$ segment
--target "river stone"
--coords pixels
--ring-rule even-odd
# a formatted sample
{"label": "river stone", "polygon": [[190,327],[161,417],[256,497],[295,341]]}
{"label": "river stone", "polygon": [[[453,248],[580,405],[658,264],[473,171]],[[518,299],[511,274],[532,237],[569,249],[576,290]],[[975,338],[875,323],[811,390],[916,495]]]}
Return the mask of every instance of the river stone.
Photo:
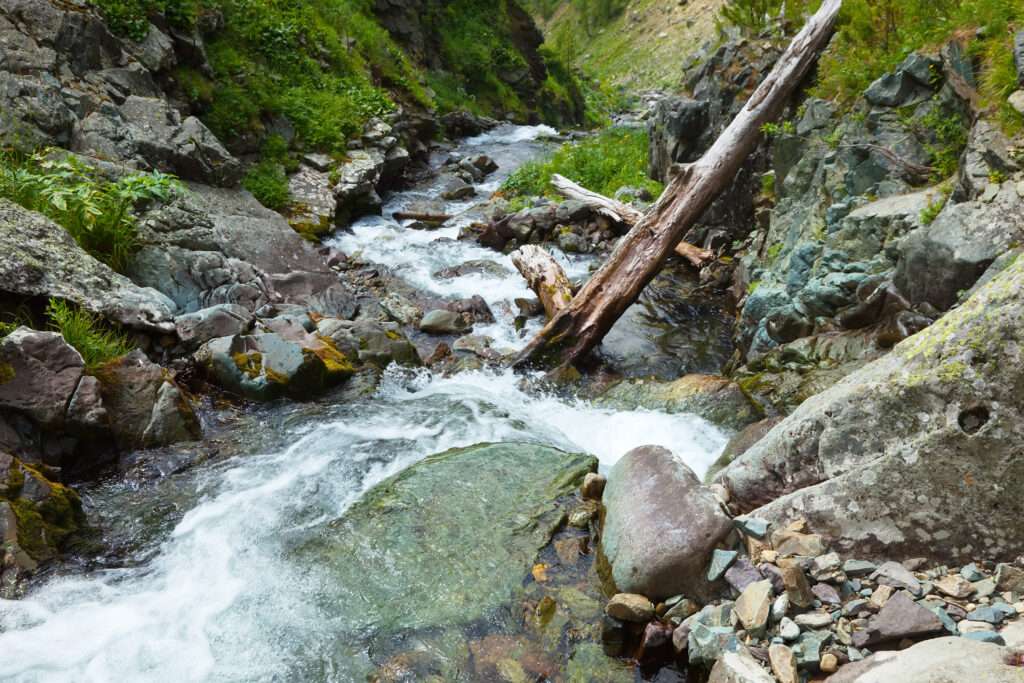
{"label": "river stone", "polygon": [[768,650],[769,658],[772,670],[781,683],[799,683],[796,659],[794,653],[786,645],[777,643],[771,645]]}
{"label": "river stone", "polygon": [[775,683],[773,678],[750,653],[746,647],[741,646],[737,649],[724,652],[713,666],[707,683]]}
{"label": "river stone", "polygon": [[707,575],[708,581],[716,581],[721,578],[732,563],[738,556],[738,552],[733,550],[714,549]]}
{"label": "river stone", "polygon": [[1024,88],[1024,29],[1017,31],[1014,37],[1013,52],[1013,59],[1017,74],[1017,84],[1020,88]]}
{"label": "river stone", "polygon": [[[363,678],[357,657],[365,659],[366,650],[375,663],[408,649],[413,642],[439,632],[452,634],[452,638],[430,641],[442,648],[431,653],[443,659],[458,660],[466,638],[461,627],[477,629],[486,622],[501,627],[514,621],[521,608],[518,600],[541,550],[563,523],[568,510],[558,499],[574,492],[587,472],[597,469],[597,458],[534,445],[507,443],[484,444],[432,455],[375,485],[322,532],[322,538],[301,548],[301,565],[317,569],[325,608],[332,614],[331,627],[337,630],[339,666],[345,667],[344,680]],[[594,624],[600,619],[600,603],[596,603],[593,614]]]}
{"label": "river stone", "polygon": [[71,237],[64,228],[42,215],[0,199],[0,250],[4,255],[0,260],[0,292],[17,298],[32,297],[65,299],[126,327],[149,332],[170,333],[175,329],[172,319],[175,304],[153,289],[138,286],[88,254]]}
{"label": "river stone", "polygon": [[934,581],[934,586],[939,592],[957,599],[965,598],[976,591],[969,581],[959,574],[949,574]]}
{"label": "river stone", "polygon": [[605,609],[606,613],[610,616],[623,621],[643,623],[649,621],[654,615],[654,606],[647,598],[642,595],[627,593],[619,593],[612,597]]}
{"label": "river stone", "polygon": [[173,374],[148,359],[142,351],[136,350],[100,367],[96,372],[102,387],[103,403],[111,422],[113,434],[120,445],[130,448],[140,448],[163,445],[194,438],[200,435],[199,422],[193,411],[191,404],[175,382]]}
{"label": "river stone", "polygon": [[853,634],[854,645],[860,649],[886,642],[936,633],[944,630],[942,622],[932,611],[916,603],[903,592],[899,592],[889,599],[878,615],[869,623],[868,627]]}
{"label": "river stone", "polygon": [[470,331],[470,326],[461,315],[455,312],[442,309],[435,309],[424,314],[417,326],[420,331],[432,334],[459,334]]}
{"label": "river stone", "polygon": [[345,379],[353,373],[352,365],[344,355],[333,347],[304,333],[312,339],[308,347],[299,342],[284,339],[280,334],[270,332],[217,338],[202,346],[195,355],[198,364],[204,368],[212,381],[227,390],[254,401],[268,401],[286,395],[298,399],[307,399],[322,393],[324,389]]}
{"label": "river stone", "polygon": [[59,333],[38,331],[22,326],[0,340],[0,409],[21,413],[45,429],[59,429],[64,426],[66,410],[85,372],[85,363],[78,351],[68,345]]}
{"label": "river stone", "polygon": [[733,627],[725,626],[708,626],[698,621],[694,623],[688,638],[688,659],[691,664],[701,663],[708,665],[717,660],[726,644],[733,635]]}
{"label": "river stone", "polygon": [[693,413],[723,428],[738,431],[748,425],[764,418],[763,408],[737,383],[722,377],[692,374],[668,383],[654,376],[643,379],[627,379],[607,389],[593,402],[597,405],[613,407],[623,410],[642,408],[670,413]]}
{"label": "river stone", "polygon": [[614,466],[609,474],[603,500],[606,512],[601,547],[612,568],[612,575],[618,590],[639,593],[654,599],[661,599],[680,594],[696,597],[705,591],[706,580],[702,572],[715,545],[727,535],[731,528],[730,518],[724,513],[714,497],[701,483],[693,471],[667,449],[657,446],[641,446],[626,453]]}
{"label": "river stone", "polygon": [[982,555],[996,561],[1013,559],[1020,550],[1010,539],[1024,536],[1024,479],[1017,464],[1020,451],[1010,444],[1024,442],[1024,383],[1018,382],[1024,331],[1024,260],[1018,259],[962,304],[928,328],[898,344],[891,353],[863,367],[824,392],[809,399],[752,448],[715,478],[730,491],[730,502],[742,510],[780,524],[800,516],[825,537],[832,550],[866,559],[925,557],[953,566]]}
{"label": "river stone", "polygon": [[732,437],[719,458],[709,468],[705,479],[709,481],[722,469],[739,457],[748,450],[769,432],[782,418],[773,417],[761,420],[752,424],[748,425]]}
{"label": "river stone", "polygon": [[889,586],[896,589],[906,589],[916,596],[921,596],[921,586],[919,580],[908,570],[904,566],[896,562],[890,561],[884,563],[870,575],[870,579],[875,581],[881,585]]}
{"label": "river stone", "polygon": [[770,612],[771,604],[772,586],[770,581],[764,580],[751,583],[744,589],[734,605],[734,610],[738,616],[740,621],[751,636],[758,639],[763,637]]}
{"label": "river stone", "polygon": [[860,661],[851,663],[842,667],[828,679],[828,683],[884,683],[900,681],[912,681],[916,683],[946,683],[952,681],[1019,681],[1020,668],[1014,663],[1020,658],[1020,651],[1012,648],[974,641],[968,638],[960,638],[947,636],[918,643],[904,650],[879,652]]}
{"label": "river stone", "polygon": [[236,304],[219,304],[195,312],[177,316],[174,321],[178,337],[187,350],[193,350],[214,338],[243,333],[248,330],[254,319],[253,314],[243,306]]}

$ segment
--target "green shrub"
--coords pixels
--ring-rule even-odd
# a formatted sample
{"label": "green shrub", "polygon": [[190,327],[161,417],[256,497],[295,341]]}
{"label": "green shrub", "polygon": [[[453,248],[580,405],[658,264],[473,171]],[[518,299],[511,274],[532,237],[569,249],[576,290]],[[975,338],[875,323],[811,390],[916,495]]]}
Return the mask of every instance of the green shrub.
{"label": "green shrub", "polygon": [[111,327],[93,314],[60,300],[50,299],[46,314],[51,328],[60,333],[68,344],[78,350],[86,364],[87,371],[91,373],[105,363],[125,355],[135,348],[135,344],[126,334]]}
{"label": "green shrub", "polygon": [[112,182],[77,158],[56,150],[45,150],[29,157],[21,157],[14,153],[0,155],[0,196],[48,216],[66,229],[73,239],[91,255],[118,271],[123,270],[136,247],[137,219],[129,211],[141,200],[170,199],[172,192],[183,187],[173,176],[158,172],[128,174]]}
{"label": "green shrub", "polygon": [[724,23],[747,28],[757,31],[765,27],[776,23],[781,13],[785,19],[789,21],[796,27],[802,24],[804,15],[809,12],[809,3],[805,0],[729,0],[720,8],[720,20]]}
{"label": "green shrub", "polygon": [[197,8],[190,0],[95,0],[96,4],[103,12],[104,17],[113,32],[135,41],[142,41],[148,33],[149,25],[149,16],[156,13],[163,13],[172,25],[182,27],[190,27],[195,19]]}
{"label": "green shrub", "polygon": [[271,161],[263,161],[251,169],[242,181],[243,186],[250,191],[259,202],[268,208],[277,211],[282,211],[287,205],[290,198],[287,178],[283,167],[278,163]]}
{"label": "green shrub", "polygon": [[648,139],[645,131],[634,128],[607,128],[581,141],[563,144],[548,157],[527,162],[508,177],[500,188],[506,197],[549,194],[551,174],[558,173],[595,192],[610,196],[623,185],[645,188],[657,197],[664,187],[646,176]]}

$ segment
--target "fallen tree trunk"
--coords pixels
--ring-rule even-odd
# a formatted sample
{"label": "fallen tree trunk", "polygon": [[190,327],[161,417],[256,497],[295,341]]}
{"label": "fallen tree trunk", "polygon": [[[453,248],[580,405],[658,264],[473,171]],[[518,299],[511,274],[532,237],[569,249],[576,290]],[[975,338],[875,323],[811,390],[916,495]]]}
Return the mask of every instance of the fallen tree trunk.
{"label": "fallen tree trunk", "polygon": [[[579,201],[598,214],[632,227],[642,219],[644,214],[628,204],[591,191],[558,174],[553,174],[551,182],[557,192],[568,199]],[[713,262],[715,257],[713,251],[700,248],[682,241],[675,248],[675,252],[695,267],[699,269]]]}
{"label": "fallen tree trunk", "polygon": [[453,216],[445,214],[432,214],[408,212],[393,212],[392,217],[396,220],[411,220],[427,222],[440,223],[450,220]]}
{"label": "fallen tree trunk", "polygon": [[[551,181],[557,192],[568,199],[579,201],[587,206],[596,213],[632,227],[643,218],[644,214],[628,204],[591,191],[558,174],[554,174]],[[703,268],[715,259],[713,251],[700,248],[686,242],[680,242],[675,248],[676,253],[697,268]]]}
{"label": "fallen tree trunk", "polygon": [[567,307],[572,298],[571,284],[560,266],[547,251],[535,245],[525,245],[510,254],[512,262],[526,280],[529,287],[536,292],[548,317],[553,318]]}
{"label": "fallen tree trunk", "polygon": [[512,364],[518,366],[534,362],[564,363],[574,361],[595,347],[658,272],[690,226],[694,224],[717,195],[727,187],[762,137],[761,127],[779,115],[797,86],[801,83],[830,37],[842,0],[824,0],[819,10],[810,18],[768,75],[752,94],[742,109],[705,154],[691,165],[673,165],[668,186],[652,208],[620,242],[602,266],[567,307],[551,320],[518,355]]}

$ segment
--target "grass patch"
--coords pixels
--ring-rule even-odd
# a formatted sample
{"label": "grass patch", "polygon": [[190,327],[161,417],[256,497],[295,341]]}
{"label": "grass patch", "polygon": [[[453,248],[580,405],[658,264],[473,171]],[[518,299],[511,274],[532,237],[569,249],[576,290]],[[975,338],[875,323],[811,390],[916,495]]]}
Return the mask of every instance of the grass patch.
{"label": "grass patch", "polygon": [[60,333],[68,344],[80,352],[85,362],[87,371],[91,373],[105,363],[125,355],[135,348],[134,342],[124,333],[103,322],[98,316],[60,300],[50,299],[46,314],[51,328]]}
{"label": "grass patch", "polygon": [[67,155],[58,150],[45,150],[27,157],[11,151],[0,155],[0,196],[31,210],[40,212],[64,227],[75,241],[91,255],[118,271],[122,271],[136,248],[137,218],[129,212],[140,200],[168,200],[172,192],[183,187],[173,176],[161,173],[133,173],[112,181],[105,178],[78,158]]}
{"label": "grass patch", "polygon": [[242,181],[243,186],[250,191],[259,202],[269,209],[280,211],[287,207],[289,196],[289,188],[285,170],[281,164],[268,160],[266,160],[251,168]]}
{"label": "grass patch", "polygon": [[551,194],[550,177],[557,172],[590,190],[611,197],[620,186],[629,185],[646,189],[658,197],[664,186],[646,176],[648,140],[645,130],[632,128],[607,128],[581,141],[563,144],[549,156],[528,162],[508,177],[500,188],[506,198]]}

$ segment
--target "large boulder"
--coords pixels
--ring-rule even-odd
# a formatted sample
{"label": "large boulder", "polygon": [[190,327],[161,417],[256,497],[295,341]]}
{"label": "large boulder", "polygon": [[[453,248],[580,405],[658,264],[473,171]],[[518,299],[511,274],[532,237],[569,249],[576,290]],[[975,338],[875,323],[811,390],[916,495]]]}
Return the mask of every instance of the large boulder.
{"label": "large boulder", "polygon": [[187,179],[222,186],[232,186],[242,177],[242,168],[207,127],[193,115],[184,118],[162,98],[133,95],[128,96],[120,107],[102,106],[84,118],[76,132],[72,147],[76,151],[105,158],[131,160],[141,167],[173,173]]}
{"label": "large boulder", "polygon": [[967,638],[943,637],[918,643],[904,650],[879,652],[862,660],[848,664],[826,679],[828,683],[882,683],[898,681],[908,683],[945,683],[953,681],[1004,681],[1008,683],[1019,680],[1021,670],[1018,663],[1024,655],[1020,649],[981,642]]}
{"label": "large boulder", "polygon": [[990,201],[977,200],[947,205],[931,223],[915,231],[899,244],[900,258],[895,277],[895,285],[916,304],[927,302],[940,310],[946,310],[958,299],[963,291],[969,289],[999,255],[1024,237],[1024,200],[1016,191],[1014,182],[1005,182]]}
{"label": "large boulder", "polygon": [[286,395],[296,399],[309,399],[321,393],[327,388],[344,380],[352,374],[353,368],[348,358],[330,343],[306,334],[288,340],[275,331],[255,334],[221,337],[204,344],[195,354],[197,361],[206,371],[211,380],[225,389],[253,401],[269,401]]}
{"label": "large boulder", "polygon": [[616,587],[623,592],[638,593],[654,599],[683,594],[701,598],[707,591],[705,569],[712,550],[731,530],[731,519],[721,508],[713,494],[703,486],[692,470],[667,449],[657,446],[641,446],[625,454],[610,471],[603,498],[605,516],[601,547],[611,566]]}
{"label": "large boulder", "polygon": [[97,387],[82,383],[85,372],[85,363],[78,351],[68,345],[59,333],[36,331],[26,327],[20,327],[0,341],[0,410],[12,411],[23,415],[44,429],[55,430],[78,426],[73,424],[75,416],[87,417],[87,411],[76,411],[76,405],[88,404],[95,405],[98,397]]}
{"label": "large boulder", "polygon": [[369,363],[382,369],[393,362],[403,365],[420,365],[419,356],[411,342],[403,335],[399,324],[366,320],[350,321],[331,318],[325,318],[317,322],[317,330],[319,334],[332,340],[339,351],[350,358],[356,358],[362,363]]}
{"label": "large boulder", "polygon": [[294,303],[325,316],[351,318],[359,310],[355,299],[308,242],[292,229],[282,216],[260,205],[250,193],[240,188],[229,189],[190,184],[189,191],[145,214],[140,224],[141,249],[129,267],[129,274],[135,282],[152,287],[167,295],[185,312],[192,312],[221,303],[238,304],[253,311],[269,303]]}
{"label": "large boulder", "polygon": [[739,384],[724,377],[692,374],[668,383],[655,376],[641,379],[627,379],[609,388],[593,401],[596,405],[613,407],[624,410],[642,408],[670,413],[693,413],[722,428],[736,432],[765,417],[764,410]]}
{"label": "large boulder", "polygon": [[99,368],[96,373],[100,380],[104,408],[109,417],[113,435],[119,444],[128,448],[136,448],[163,445],[198,437],[200,433],[199,424],[190,403],[176,383],[172,373],[151,361],[140,351],[136,350]]}
{"label": "large boulder", "polygon": [[964,303],[930,327],[898,344],[892,353],[862,368],[821,394],[811,398],[715,478],[731,491],[731,502],[743,510],[777,523],[804,517],[836,550],[867,558],[929,557],[948,563],[979,556],[995,559],[1013,558],[1020,552],[1016,540],[1024,531],[1024,472],[1020,465],[1020,443],[1024,442],[1024,366],[1021,355],[1024,342],[1024,262],[1017,260]]}
{"label": "large boulder", "polygon": [[0,261],[0,292],[17,297],[59,298],[73,302],[112,321],[128,327],[150,332],[172,332],[175,303],[152,288],[138,286],[88,254],[72,239],[65,229],[44,216],[0,199],[0,249],[5,255]]}
{"label": "large boulder", "polygon": [[[591,624],[599,621],[601,604],[588,586],[560,589],[552,580],[556,562],[538,556],[565,523],[569,505],[580,503],[574,494],[586,474],[596,469],[595,458],[535,445],[505,443],[477,445],[432,455],[374,486],[323,531],[322,537],[300,549],[302,564],[322,572],[319,582],[323,602],[339,631],[338,676],[347,680],[362,679],[368,668],[390,664],[427,678],[431,669],[446,679],[500,680],[493,662],[524,651],[527,640],[522,634],[522,608],[526,599],[540,599],[537,621],[550,619],[554,630],[541,657],[555,663],[560,655],[553,643],[561,639],[564,611],[586,610]],[[578,538],[564,545],[577,557]],[[601,680],[623,680],[621,663],[615,674]],[[483,660],[490,660],[490,675],[483,673]],[[524,658],[511,666],[530,666]]]}

